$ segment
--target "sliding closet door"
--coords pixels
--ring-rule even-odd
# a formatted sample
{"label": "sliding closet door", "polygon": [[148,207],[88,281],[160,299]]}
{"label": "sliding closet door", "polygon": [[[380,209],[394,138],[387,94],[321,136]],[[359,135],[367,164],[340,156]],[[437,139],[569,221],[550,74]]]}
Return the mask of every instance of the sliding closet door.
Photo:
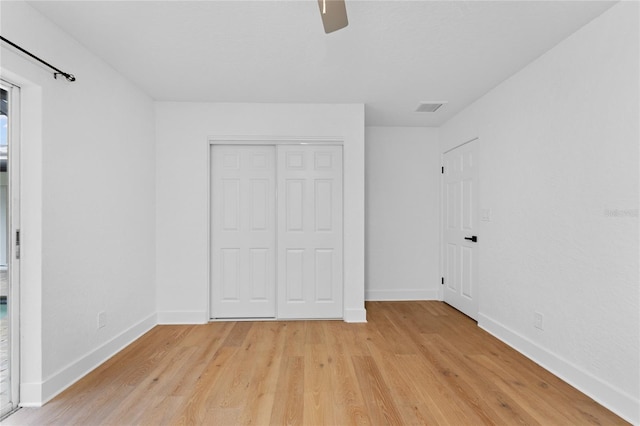
{"label": "sliding closet door", "polygon": [[275,146],[232,146],[212,145],[211,153],[211,318],[260,318],[275,317],[276,312],[275,305],[275,225]]}
{"label": "sliding closet door", "polygon": [[343,314],[343,302],[342,231],[343,227],[342,206],[342,146],[297,145],[282,145],[277,147],[278,189],[278,269],[278,318],[341,318]]}

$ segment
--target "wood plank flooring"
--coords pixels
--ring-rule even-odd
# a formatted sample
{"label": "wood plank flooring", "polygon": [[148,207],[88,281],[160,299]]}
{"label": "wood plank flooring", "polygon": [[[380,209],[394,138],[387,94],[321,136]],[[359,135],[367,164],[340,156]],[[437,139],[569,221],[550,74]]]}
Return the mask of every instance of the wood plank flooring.
{"label": "wood plank flooring", "polygon": [[194,326],[157,326],[40,409],[22,409],[2,423],[9,425],[101,425],[157,425],[166,424],[189,425],[407,425],[422,424],[477,425],[481,424],[602,425],[626,424],[623,420],[477,327],[476,323],[441,302],[372,302],[367,304],[368,324],[348,324],[338,321],[244,322],[220,322]]}

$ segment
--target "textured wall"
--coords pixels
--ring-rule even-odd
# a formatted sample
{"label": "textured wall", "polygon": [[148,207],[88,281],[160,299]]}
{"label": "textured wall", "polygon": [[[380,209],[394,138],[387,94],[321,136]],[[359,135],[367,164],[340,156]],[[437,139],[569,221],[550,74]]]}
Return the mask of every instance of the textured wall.
{"label": "textured wall", "polygon": [[[480,150],[480,208],[492,209],[492,222],[480,222],[480,324],[628,419],[639,422],[640,376],[640,327],[638,219],[639,163],[638,3],[624,1],[603,14],[459,114],[440,128],[442,151],[477,136]],[[533,327],[534,311],[544,315],[543,331]]]}
{"label": "textured wall", "polygon": [[440,181],[440,158],[437,128],[400,127],[367,127],[366,132],[366,215],[367,219],[366,300],[431,300],[439,298],[440,285],[439,258],[439,206],[438,197]]}

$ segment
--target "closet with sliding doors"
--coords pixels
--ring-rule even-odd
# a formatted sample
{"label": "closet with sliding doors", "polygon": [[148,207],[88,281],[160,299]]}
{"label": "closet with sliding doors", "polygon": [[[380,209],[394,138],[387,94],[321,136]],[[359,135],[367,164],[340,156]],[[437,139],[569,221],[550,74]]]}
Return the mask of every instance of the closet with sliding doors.
{"label": "closet with sliding doors", "polygon": [[326,143],[311,144],[303,143],[239,144],[210,144],[210,318],[215,319],[326,319],[343,317],[343,172],[342,145]]}

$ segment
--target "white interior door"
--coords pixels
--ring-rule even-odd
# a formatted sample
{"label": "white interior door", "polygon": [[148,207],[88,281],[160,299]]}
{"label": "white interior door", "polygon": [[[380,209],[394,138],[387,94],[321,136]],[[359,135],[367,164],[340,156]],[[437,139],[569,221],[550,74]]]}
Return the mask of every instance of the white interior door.
{"label": "white interior door", "polygon": [[478,308],[478,238],[477,233],[478,189],[477,141],[471,141],[444,154],[443,163],[444,168],[443,189],[443,251],[444,301],[472,318],[477,320]]}
{"label": "white interior door", "polygon": [[275,188],[275,146],[247,146],[213,145],[211,149],[211,293],[211,318],[264,318],[275,317],[275,253],[276,249]]}
{"label": "white interior door", "polygon": [[278,318],[341,318],[343,314],[343,266],[342,231],[343,227],[342,206],[342,146],[296,145],[282,145],[277,148],[278,176]]}

